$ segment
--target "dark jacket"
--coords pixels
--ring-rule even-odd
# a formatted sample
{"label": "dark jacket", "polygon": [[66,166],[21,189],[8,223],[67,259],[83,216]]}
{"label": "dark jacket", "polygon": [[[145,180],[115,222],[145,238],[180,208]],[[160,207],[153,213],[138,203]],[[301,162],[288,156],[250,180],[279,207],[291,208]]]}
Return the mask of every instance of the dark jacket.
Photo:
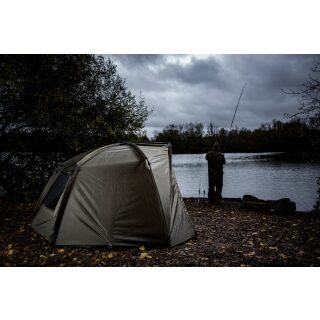
{"label": "dark jacket", "polygon": [[217,176],[222,175],[223,175],[223,165],[226,163],[224,155],[222,153],[212,150],[214,151],[209,151],[206,155],[206,159],[208,162],[208,167],[209,175]]}

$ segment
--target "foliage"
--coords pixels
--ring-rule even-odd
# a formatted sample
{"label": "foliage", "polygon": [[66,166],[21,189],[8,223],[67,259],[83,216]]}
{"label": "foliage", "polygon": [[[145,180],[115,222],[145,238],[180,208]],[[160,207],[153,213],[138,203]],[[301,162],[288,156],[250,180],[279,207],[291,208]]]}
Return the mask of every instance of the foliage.
{"label": "foliage", "polygon": [[173,145],[173,149],[175,153],[195,153],[200,151],[203,147],[203,123],[190,123],[188,124],[178,124],[180,125],[171,124],[164,128],[162,132],[156,134],[155,140],[159,142],[169,142]]}
{"label": "foliage", "polygon": [[123,79],[118,75],[116,65],[109,59],[92,55],[2,55],[0,59],[0,141],[1,145],[0,166],[2,172],[0,184],[0,195],[9,198],[16,198],[18,194],[21,199],[32,199],[38,194],[47,178],[52,172],[55,166],[73,155],[107,144],[122,140],[146,138],[141,131],[150,112],[147,107],[142,96],[137,98],[128,90]]}
{"label": "foliage", "polygon": [[214,142],[218,141],[221,145],[223,152],[254,152],[281,151],[304,156],[310,158],[311,154],[314,158],[318,155],[313,152],[312,136],[319,135],[319,130],[306,124],[298,119],[293,119],[288,122],[283,122],[274,120],[271,124],[269,123],[262,124],[258,129],[251,130],[244,128],[240,129],[236,128],[229,132],[223,128],[218,128],[211,123],[208,125],[206,134],[203,130],[204,126],[202,123],[189,124],[185,125],[181,124],[178,125],[172,124],[164,128],[162,132],[156,134],[154,138],[157,141],[169,141],[173,146],[174,153],[202,153],[206,152],[212,148]]}

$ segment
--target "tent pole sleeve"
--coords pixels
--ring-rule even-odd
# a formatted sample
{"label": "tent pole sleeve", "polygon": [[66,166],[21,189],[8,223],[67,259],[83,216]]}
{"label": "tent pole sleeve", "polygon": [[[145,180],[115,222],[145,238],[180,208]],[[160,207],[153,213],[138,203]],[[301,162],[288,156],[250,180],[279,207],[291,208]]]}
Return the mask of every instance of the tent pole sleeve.
{"label": "tent pole sleeve", "polygon": [[149,165],[150,165],[149,161],[145,154],[142,151],[135,143],[129,142],[122,142],[124,143],[120,143],[120,145],[127,145],[131,147],[136,151],[139,156],[143,161],[147,161]]}

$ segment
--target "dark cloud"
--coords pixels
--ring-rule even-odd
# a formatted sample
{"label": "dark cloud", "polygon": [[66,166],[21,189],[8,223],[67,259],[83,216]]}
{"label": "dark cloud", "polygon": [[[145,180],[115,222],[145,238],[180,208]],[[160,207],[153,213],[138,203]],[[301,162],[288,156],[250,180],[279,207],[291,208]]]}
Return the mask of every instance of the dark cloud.
{"label": "dark cloud", "polygon": [[154,54],[132,54],[130,55],[120,54],[118,55],[114,55],[110,56],[110,58],[114,58],[119,61],[123,64],[127,66],[129,68],[146,68],[150,65],[154,65],[163,63],[165,61],[165,57],[164,55]]}
{"label": "dark cloud", "polygon": [[160,130],[170,123],[183,123],[201,121],[206,125],[212,121],[217,127],[229,127],[236,103],[243,84],[248,83],[235,121],[235,126],[252,128],[259,127],[261,123],[268,122],[274,119],[285,120],[284,113],[294,113],[299,105],[296,97],[284,94],[281,89],[298,88],[307,78],[316,61],[320,61],[320,55],[175,55],[114,55],[109,57],[117,64],[120,75],[125,78],[128,86],[135,93],[142,92],[148,105],[154,109],[147,122],[147,128],[149,135],[155,130]]}
{"label": "dark cloud", "polygon": [[221,66],[214,57],[210,57],[205,60],[199,60],[193,57],[192,56],[191,62],[187,64],[180,64],[170,63],[166,64],[164,68],[160,70],[159,75],[161,79],[175,79],[175,81],[180,82],[184,84],[195,85],[203,84],[207,86],[214,86],[218,87],[223,88],[224,84]]}

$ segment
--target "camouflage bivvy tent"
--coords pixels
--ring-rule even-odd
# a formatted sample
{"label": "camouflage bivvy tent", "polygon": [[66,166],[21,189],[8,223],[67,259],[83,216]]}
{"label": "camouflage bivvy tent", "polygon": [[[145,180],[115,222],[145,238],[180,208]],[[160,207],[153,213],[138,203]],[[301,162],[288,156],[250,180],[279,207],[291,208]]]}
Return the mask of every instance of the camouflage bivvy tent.
{"label": "camouflage bivvy tent", "polygon": [[66,162],[49,180],[40,198],[36,209],[37,213],[32,222],[33,229],[53,244],[58,245],[67,245],[84,247],[89,246],[121,246],[145,244],[174,246],[191,238],[195,235],[195,230],[180,193],[171,162],[171,144],[146,144],[118,143],[100,148],[75,157]]}

